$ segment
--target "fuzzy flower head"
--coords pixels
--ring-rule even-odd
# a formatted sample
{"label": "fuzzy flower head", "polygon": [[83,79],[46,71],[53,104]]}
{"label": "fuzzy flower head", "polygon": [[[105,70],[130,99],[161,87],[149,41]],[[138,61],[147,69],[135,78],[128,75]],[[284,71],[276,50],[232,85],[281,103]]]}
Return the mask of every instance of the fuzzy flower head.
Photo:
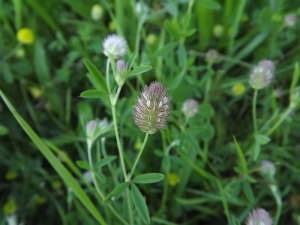
{"label": "fuzzy flower head", "polygon": [[213,49],[210,49],[206,54],[205,59],[207,63],[211,64],[215,63],[219,63],[221,58],[220,57],[220,56],[217,50]]}
{"label": "fuzzy flower head", "polygon": [[183,104],[182,108],[182,112],[183,112],[185,116],[189,118],[195,116],[195,115],[198,111],[198,109],[199,105],[197,101],[193,99],[190,99],[186,100]]}
{"label": "fuzzy flower head", "polygon": [[249,215],[246,221],[246,225],[272,225],[273,223],[273,221],[269,214],[266,210],[262,209],[258,208],[260,209],[254,209]]}
{"label": "fuzzy flower head", "polygon": [[253,88],[258,90],[266,87],[269,86],[272,81],[274,76],[275,66],[273,62],[274,61],[268,60],[262,60],[264,61],[260,61],[258,65],[255,67],[254,68],[251,73],[250,76],[249,82],[252,87]]}
{"label": "fuzzy flower head", "polygon": [[295,25],[297,21],[297,15],[292,13],[287,15],[286,15],[284,19],[284,25],[287,27],[291,27],[295,26]]}
{"label": "fuzzy flower head", "polygon": [[94,4],[91,10],[91,18],[96,21],[100,20],[103,15],[103,9],[99,4],[95,4],[95,6]]}
{"label": "fuzzy flower head", "polygon": [[147,132],[153,135],[157,130],[165,128],[169,118],[171,107],[172,109],[171,102],[172,98],[168,95],[167,90],[162,83],[155,81],[148,86],[146,85],[142,91],[140,97],[136,100],[136,104],[133,108],[133,117],[134,123],[138,125],[143,132]]}
{"label": "fuzzy flower head", "polygon": [[108,57],[110,54],[114,59],[118,59],[122,57],[126,54],[126,48],[127,44],[125,39],[122,37],[115,34],[112,34],[105,38],[105,39],[103,42],[103,53]]}
{"label": "fuzzy flower head", "polygon": [[28,28],[23,28],[19,30],[17,34],[17,39],[23,44],[32,44],[34,40],[34,34],[32,30]]}
{"label": "fuzzy flower head", "polygon": [[272,177],[274,176],[276,172],[276,168],[274,164],[275,163],[270,162],[272,161],[267,160],[263,160],[261,163],[261,169],[260,171],[262,175],[263,173],[263,175]]}

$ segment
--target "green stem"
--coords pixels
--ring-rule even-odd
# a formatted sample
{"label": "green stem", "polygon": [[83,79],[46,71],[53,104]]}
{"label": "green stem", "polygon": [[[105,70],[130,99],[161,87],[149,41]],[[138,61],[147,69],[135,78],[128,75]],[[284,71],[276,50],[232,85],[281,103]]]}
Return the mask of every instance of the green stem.
{"label": "green stem", "polygon": [[149,134],[148,132],[147,132],[144,139],[142,146],[136,159],[133,166],[130,174],[127,180],[128,181],[130,180],[132,175],[133,175],[135,168],[141,156],[147,141]]}
{"label": "green stem", "polygon": [[[104,195],[100,189],[96,180],[96,178],[94,172],[92,160],[91,153],[92,142],[88,142],[87,146],[88,154],[88,159],[91,170],[91,174],[93,182],[94,185],[97,192],[103,200],[105,198]],[[122,223],[126,225],[128,224],[116,210],[110,205],[109,204],[109,208],[112,212]]]}
{"label": "green stem", "polygon": [[280,195],[278,191],[278,189],[276,185],[271,185],[269,186],[272,193],[275,199],[277,206],[276,213],[274,221],[274,225],[277,225],[278,224],[281,213],[282,203]]}
{"label": "green stem", "polygon": [[110,95],[111,93],[110,85],[109,72],[110,60],[108,57],[106,67],[106,77],[107,87]]}
{"label": "green stem", "polygon": [[116,105],[112,104],[112,111],[113,121],[115,133],[117,144],[118,149],[120,157],[121,165],[123,173],[124,178],[126,181],[126,170],[124,160],[123,152],[119,136],[118,129],[116,114],[116,111],[115,106]]}
{"label": "green stem", "polygon": [[277,122],[266,134],[268,137],[273,131],[274,133],[274,131],[283,121],[293,110],[293,109],[289,107],[287,110],[286,108],[286,110]]}
{"label": "green stem", "polygon": [[4,57],[0,62],[0,64],[1,64],[7,60],[12,56],[13,56],[13,55],[16,51],[22,44],[23,43],[18,43],[13,50]]}
{"label": "green stem", "polygon": [[256,109],[257,95],[258,91],[259,90],[255,89],[253,98],[252,113],[253,118],[254,132],[255,136],[257,133],[257,128],[256,113]]}

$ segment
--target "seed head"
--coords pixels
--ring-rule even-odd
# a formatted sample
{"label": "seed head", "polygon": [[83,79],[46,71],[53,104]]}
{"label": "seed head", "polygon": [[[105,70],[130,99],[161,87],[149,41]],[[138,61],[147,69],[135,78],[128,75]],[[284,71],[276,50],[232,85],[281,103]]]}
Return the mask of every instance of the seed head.
{"label": "seed head", "polygon": [[272,225],[273,223],[273,221],[269,214],[266,210],[262,209],[254,209],[249,215],[246,221],[246,225]]}
{"label": "seed head", "polygon": [[183,104],[182,108],[182,112],[183,112],[185,116],[189,118],[195,116],[195,115],[198,111],[198,109],[199,105],[197,101],[193,99],[190,99],[186,100]]}
{"label": "seed head", "polygon": [[261,163],[261,171],[260,171],[263,175],[268,176],[274,177],[272,176],[274,176],[276,172],[276,168],[274,164],[275,163],[270,162],[272,161],[267,160],[263,160]]}
{"label": "seed head", "polygon": [[105,38],[105,39],[103,42],[103,53],[107,56],[111,55],[114,59],[118,59],[122,57],[126,54],[126,48],[127,44],[125,39],[122,37],[115,34],[112,34]]}
{"label": "seed head", "polygon": [[292,13],[287,15],[286,15],[284,19],[284,25],[287,27],[291,27],[295,26],[295,25],[297,21],[297,15]]}
{"label": "seed head", "polygon": [[273,79],[274,75],[275,66],[273,62],[270,60],[262,60],[264,61],[260,61],[258,65],[255,67],[254,68],[251,73],[250,76],[249,82],[252,87],[253,88],[258,90],[266,87],[269,86]]}
{"label": "seed head", "polygon": [[168,95],[167,90],[162,83],[155,81],[148,86],[146,85],[142,91],[140,97],[136,100],[136,104],[133,108],[133,117],[134,123],[138,125],[143,132],[147,132],[153,135],[157,130],[165,128],[167,124],[172,106],[171,105],[171,100],[172,98]]}

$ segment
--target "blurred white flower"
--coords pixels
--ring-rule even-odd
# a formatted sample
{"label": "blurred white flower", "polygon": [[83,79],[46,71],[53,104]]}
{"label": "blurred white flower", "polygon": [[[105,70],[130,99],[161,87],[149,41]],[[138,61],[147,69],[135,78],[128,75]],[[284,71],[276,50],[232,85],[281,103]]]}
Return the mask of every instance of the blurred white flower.
{"label": "blurred white flower", "polygon": [[126,49],[127,45],[126,40],[122,37],[115,34],[113,34],[108,36],[107,36],[103,42],[103,53],[108,57],[110,54],[114,59],[118,59],[122,57],[126,54]]}

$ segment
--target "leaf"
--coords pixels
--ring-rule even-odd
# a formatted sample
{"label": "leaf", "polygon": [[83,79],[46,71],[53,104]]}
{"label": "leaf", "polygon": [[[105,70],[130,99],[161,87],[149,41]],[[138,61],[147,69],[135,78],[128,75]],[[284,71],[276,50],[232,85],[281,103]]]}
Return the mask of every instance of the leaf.
{"label": "leaf", "polygon": [[146,72],[153,68],[152,66],[148,65],[144,65],[140,66],[134,69],[127,74],[127,77],[132,77]]}
{"label": "leaf", "polygon": [[244,173],[247,174],[248,172],[247,162],[243,153],[243,152],[235,138],[236,137],[233,137],[236,149],[241,163],[242,167]]}
{"label": "leaf", "polygon": [[80,97],[85,98],[100,98],[104,96],[108,96],[106,95],[108,94],[100,90],[89,90],[82,92],[80,95]]}
{"label": "leaf", "polygon": [[143,184],[148,183],[153,183],[161,181],[164,177],[164,175],[159,173],[146,173],[148,174],[144,174],[136,176],[132,181],[132,182],[137,183]]}
{"label": "leaf", "polygon": [[87,170],[91,170],[90,165],[85,161],[76,161],[77,166],[83,169]]}
{"label": "leaf", "polygon": [[108,164],[112,161],[118,157],[115,156],[108,156],[104,158],[97,162],[94,166],[94,168],[100,168],[107,164]]}
{"label": "leaf", "polygon": [[104,174],[98,171],[94,171],[95,175],[99,178],[102,183],[105,183],[106,182],[106,178]]}
{"label": "leaf", "polygon": [[214,108],[208,103],[204,103],[200,105],[199,115],[204,118],[207,119],[213,118],[215,114]]}
{"label": "leaf", "polygon": [[30,138],[36,146],[60,176],[64,182],[81,202],[85,207],[94,217],[100,224],[107,224],[101,215],[98,210],[90,199],[85,192],[71,174],[46,145],[26,122],[17,112],[16,110],[3,93],[0,90],[0,94],[6,104],[20,125]]}
{"label": "leaf", "polygon": [[96,86],[97,89],[100,90],[105,93],[108,93],[108,88],[107,90],[106,82],[100,71],[96,68],[96,66],[87,59],[83,59],[84,63],[90,74],[91,78],[91,79]]}
{"label": "leaf", "polygon": [[149,224],[150,222],[150,218],[147,206],[145,200],[139,190],[136,186],[136,185],[132,183],[131,186],[131,194],[133,201],[134,204],[137,211],[139,215],[143,221],[144,223]]}
{"label": "leaf", "polygon": [[258,144],[263,145],[267,144],[271,140],[268,136],[260,134],[256,134],[255,139],[256,140]]}
{"label": "leaf", "polygon": [[137,52],[135,50],[130,57],[128,61],[128,70],[130,70],[137,56]]}
{"label": "leaf", "polygon": [[170,42],[172,43],[167,44],[163,47],[159,49],[154,53],[154,57],[163,56],[174,50],[177,45],[177,43],[175,42]]}
{"label": "leaf", "polygon": [[299,64],[297,63],[295,63],[293,76],[290,89],[291,94],[292,92],[296,86],[299,79],[300,73],[299,68]]}
{"label": "leaf", "polygon": [[117,200],[128,187],[130,183],[131,182],[125,182],[123,183],[118,186],[108,195],[107,196],[103,201],[104,204],[107,204],[112,203],[112,202]]}
{"label": "leaf", "polygon": [[252,188],[251,187],[251,186],[248,181],[244,181],[242,187],[243,185],[243,191],[246,197],[249,201],[250,203],[254,203],[255,201],[255,199]]}
{"label": "leaf", "polygon": [[8,132],[8,130],[5,126],[1,125],[0,126],[0,136],[6,135]]}
{"label": "leaf", "polygon": [[212,0],[199,0],[198,2],[205,7],[211,9],[220,9],[221,7],[221,5],[219,3]]}

